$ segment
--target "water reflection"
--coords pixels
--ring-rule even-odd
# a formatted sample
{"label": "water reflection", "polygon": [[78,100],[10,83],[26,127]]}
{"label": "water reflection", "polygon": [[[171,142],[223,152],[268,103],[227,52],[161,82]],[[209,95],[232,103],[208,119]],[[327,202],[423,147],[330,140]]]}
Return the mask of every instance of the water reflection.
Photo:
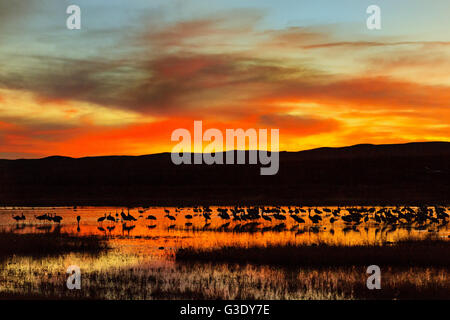
{"label": "water reflection", "polygon": [[[192,265],[175,262],[174,257],[175,250],[188,247],[207,248],[226,246],[249,246],[287,243],[306,244],[326,243],[348,245],[393,242],[410,237],[424,238],[431,234],[438,237],[449,239],[447,207],[416,208],[377,207],[373,208],[315,207],[274,207],[256,208],[214,207],[171,208],[62,207],[58,208],[0,208],[0,229],[17,233],[71,233],[79,236],[98,235],[107,241],[111,249],[96,255],[73,253],[41,258],[16,256],[11,257],[3,264],[0,273],[0,295],[7,292],[24,296],[74,297],[110,299],[146,299],[151,298],[210,299],[329,299],[372,298],[360,276],[366,272],[355,267],[287,270],[261,265],[240,266],[233,264],[214,265],[209,263]],[[440,268],[416,268],[412,269],[386,270],[384,274],[384,298],[395,298],[400,290],[405,298],[418,296],[448,297],[448,270]],[[71,265],[81,266],[88,290],[73,293],[60,285],[66,281],[65,269]]]}
{"label": "water reflection", "polygon": [[[449,208],[435,207],[425,208],[371,207],[313,207],[275,207],[253,208],[219,207],[165,208],[159,207],[143,208],[93,207],[66,207],[50,208],[0,208],[0,228],[18,233],[41,232],[61,232],[74,233],[81,236],[94,234],[105,237],[114,246],[130,252],[146,252],[161,247],[175,249],[181,247],[200,247],[265,245],[279,243],[327,243],[353,245],[380,242],[394,242],[407,237],[426,237],[429,233],[444,238],[449,238],[448,219],[438,219],[447,214]],[[427,220],[419,219],[419,214],[427,214]],[[170,256],[170,252],[165,253]]]}

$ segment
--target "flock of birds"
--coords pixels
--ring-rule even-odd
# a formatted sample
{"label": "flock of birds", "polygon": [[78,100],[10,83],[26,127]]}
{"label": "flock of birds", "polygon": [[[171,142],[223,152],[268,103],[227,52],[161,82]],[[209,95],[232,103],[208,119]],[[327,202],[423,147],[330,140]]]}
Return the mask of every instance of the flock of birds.
{"label": "flock of birds", "polygon": [[[55,214],[45,213],[45,214],[37,216],[35,216],[35,219],[39,221],[46,221],[59,223],[61,222],[63,218],[60,216]],[[18,224],[19,222],[20,221],[24,222],[26,219],[26,218],[23,212],[22,213],[21,215],[15,215],[17,216],[12,215],[12,217]]]}
{"label": "flock of birds", "polygon": [[[224,223],[215,230],[242,232],[250,232],[258,230],[265,231],[287,231],[286,220],[291,219],[294,225],[290,230],[298,230],[299,226],[310,221],[314,230],[318,230],[317,226],[328,221],[332,225],[336,222],[341,221],[354,230],[360,223],[372,223],[376,225],[388,225],[392,227],[401,226],[414,226],[418,230],[424,230],[433,224],[437,224],[440,229],[447,225],[449,216],[445,207],[439,206],[428,207],[424,206],[415,208],[407,206],[392,208],[383,207],[379,208],[371,207],[338,207],[334,209],[328,208],[317,208],[289,207],[285,208],[277,206],[273,207],[258,206],[254,207],[243,207],[237,206],[230,208],[217,208],[215,213]],[[97,219],[99,230],[105,232],[114,230],[116,223],[121,222],[123,231],[129,232],[135,228],[135,222],[142,219],[155,221],[159,219],[154,215],[149,215],[144,218],[144,214],[149,208],[145,207],[138,211],[140,215],[136,218],[128,212],[124,212],[112,214],[105,214]],[[184,213],[182,207],[175,208],[173,212],[164,208],[164,218],[171,222],[167,229],[172,229],[176,227],[175,221],[181,216],[185,226],[194,228],[192,221],[195,216],[204,220],[203,230],[211,225],[211,221],[214,211],[208,206],[202,207],[193,207],[191,211]],[[35,217],[36,220],[43,222],[47,221],[60,224],[63,218],[57,214],[46,213]],[[24,213],[12,217],[17,223],[26,221]],[[150,229],[156,228],[156,223],[146,226]],[[267,226],[267,222],[277,221],[275,225]],[[77,221],[79,230],[81,218],[78,214]],[[105,229],[103,225],[104,221],[109,222]],[[231,222],[235,222],[232,228]]]}

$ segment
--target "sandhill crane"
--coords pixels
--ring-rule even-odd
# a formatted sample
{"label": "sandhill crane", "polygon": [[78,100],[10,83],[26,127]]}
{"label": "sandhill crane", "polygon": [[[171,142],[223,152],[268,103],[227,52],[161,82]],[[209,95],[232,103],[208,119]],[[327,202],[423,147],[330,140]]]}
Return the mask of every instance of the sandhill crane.
{"label": "sandhill crane", "polygon": [[229,227],[230,223],[231,222],[226,222],[228,223],[225,223],[218,228],[219,229],[227,229]]}
{"label": "sandhill crane", "polygon": [[105,232],[106,234],[106,230],[102,227],[100,226],[98,227],[97,227],[99,231]]}
{"label": "sandhill crane", "polygon": [[149,220],[156,220],[156,217],[152,215],[148,215],[146,219]]}
{"label": "sandhill crane", "polygon": [[63,218],[62,217],[55,214],[52,218],[54,222],[59,223],[60,223]]}
{"label": "sandhill crane", "polygon": [[341,216],[341,219],[346,222],[349,223],[353,221],[353,219],[351,215],[344,215],[346,216]]}
{"label": "sandhill crane", "polygon": [[300,217],[294,215],[291,216],[296,222],[301,223],[305,223],[305,220]]}
{"label": "sandhill crane", "polygon": [[46,214],[37,216],[35,214],[35,219],[39,220],[40,221],[44,220],[48,220],[48,215]]}
{"label": "sandhill crane", "polygon": [[165,217],[166,217],[170,220],[174,221],[177,219],[175,217],[169,214],[166,214]]}
{"label": "sandhill crane", "polygon": [[193,216],[189,214],[184,216],[186,217],[184,218],[188,219],[192,219],[193,217]]}
{"label": "sandhill crane", "polygon": [[131,229],[132,231],[135,227],[135,225],[133,225],[127,226],[126,223],[123,223],[122,226],[122,232],[126,231],[128,234],[129,236]]}
{"label": "sandhill crane", "polygon": [[207,212],[203,212],[203,216],[205,219],[205,224],[206,222],[206,221],[211,219],[210,213],[209,215]]}
{"label": "sandhill crane", "polygon": [[229,220],[230,218],[229,214],[227,213],[228,209],[219,209],[221,208],[218,209],[219,213],[218,216],[223,219],[225,220]]}
{"label": "sandhill crane", "polygon": [[278,220],[286,220],[286,217],[278,213],[277,213],[273,215],[274,218]]}
{"label": "sandhill crane", "polygon": [[17,215],[16,216],[12,215],[12,217],[17,223],[21,220],[21,216]]}
{"label": "sandhill crane", "polygon": [[208,227],[212,224],[210,223],[205,223],[204,227],[203,225],[203,229],[209,228]]}
{"label": "sandhill crane", "polygon": [[109,221],[115,222],[115,219],[111,214],[110,212],[109,215],[105,218]]}
{"label": "sandhill crane", "polygon": [[54,221],[53,218],[52,214],[51,213],[47,213],[47,218],[46,219],[50,222]]}
{"label": "sandhill crane", "polygon": [[280,232],[285,230],[286,228],[286,227],[285,223],[281,223],[277,225],[272,228],[272,231]]}
{"label": "sandhill crane", "polygon": [[77,222],[78,226],[79,226],[81,218],[80,216],[77,216],[76,220],[77,218]]}
{"label": "sandhill crane", "polygon": [[103,217],[98,218],[97,221],[101,223],[102,222],[106,219],[106,212]]}
{"label": "sandhill crane", "polygon": [[374,217],[374,218],[377,223],[381,223],[382,221],[379,215],[376,214]]}
{"label": "sandhill crane", "polygon": [[[311,216],[311,209],[309,209],[309,212],[308,216],[311,221],[315,224],[320,223],[318,222],[322,220],[322,219],[319,215],[315,215]],[[317,210],[316,208],[315,210]]]}
{"label": "sandhill crane", "polygon": [[128,212],[127,219],[129,221],[137,221],[137,219],[131,215],[130,216],[129,210],[128,208]]}

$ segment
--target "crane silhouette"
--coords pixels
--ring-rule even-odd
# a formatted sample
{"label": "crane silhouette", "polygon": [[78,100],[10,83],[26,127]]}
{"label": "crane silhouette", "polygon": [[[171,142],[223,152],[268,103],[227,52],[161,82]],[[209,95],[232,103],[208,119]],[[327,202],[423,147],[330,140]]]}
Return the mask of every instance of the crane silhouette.
{"label": "crane silhouette", "polygon": [[14,216],[13,214],[12,217],[17,223],[22,220],[22,217],[18,215]]}
{"label": "crane silhouette", "polygon": [[53,221],[59,224],[63,219],[62,217],[55,214],[54,215],[52,218]]}
{"label": "crane silhouette", "polygon": [[167,217],[169,220],[174,221],[177,219],[173,216],[169,214],[166,214],[165,217]]}
{"label": "crane silhouette", "polygon": [[299,217],[295,215],[290,216],[297,222],[300,223],[305,223],[305,220],[300,217]]}
{"label": "crane silhouette", "polygon": [[80,222],[81,218],[78,214],[77,219],[77,232],[80,232]]}
{"label": "crane silhouette", "polygon": [[37,216],[35,214],[35,219],[40,220],[38,221],[48,220],[48,214],[45,214]]}
{"label": "crane silhouette", "polygon": [[[318,214],[311,216],[311,210],[309,207],[308,211],[309,210],[308,216],[311,221],[315,224],[320,223],[318,222],[322,220],[321,216],[317,215]],[[316,210],[318,211],[317,208]]]}
{"label": "crane silhouette", "polygon": [[103,217],[98,218],[97,221],[101,223],[106,219],[106,212]]}
{"label": "crane silhouette", "polygon": [[129,213],[129,208],[128,210],[127,219],[125,220],[130,221],[136,221],[138,220]]}

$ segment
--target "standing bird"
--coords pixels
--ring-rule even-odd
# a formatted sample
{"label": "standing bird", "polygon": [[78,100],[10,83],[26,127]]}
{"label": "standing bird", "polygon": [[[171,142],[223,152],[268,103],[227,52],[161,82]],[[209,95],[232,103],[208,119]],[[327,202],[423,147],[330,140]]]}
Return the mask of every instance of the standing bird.
{"label": "standing bird", "polygon": [[105,218],[109,221],[115,222],[115,219],[111,214],[110,212],[109,215]]}
{"label": "standing bird", "polygon": [[59,224],[63,218],[62,217],[55,214],[53,217],[53,221]]}
{"label": "standing bird", "polygon": [[[318,215],[317,214],[312,216],[311,215],[311,210],[309,207],[309,212],[308,216],[311,221],[315,224],[320,223],[318,222],[322,220],[322,218]],[[319,211],[316,209],[315,209],[315,210]]]}
{"label": "standing bird", "polygon": [[174,221],[177,219],[173,216],[168,214],[164,216],[168,218],[170,218],[168,219]]}
{"label": "standing bird", "polygon": [[203,212],[203,216],[205,219],[205,223],[207,223],[207,221],[211,219],[210,213],[209,215],[207,212]]}
{"label": "standing bird", "polygon": [[106,212],[103,217],[98,218],[97,221],[101,223],[106,219]]}
{"label": "standing bird", "polygon": [[305,220],[300,217],[294,215],[290,216],[298,223],[305,223]]}
{"label": "standing bird", "polygon": [[130,221],[136,221],[138,220],[129,213],[129,209],[128,208],[127,220]]}
{"label": "standing bird", "polygon": [[43,215],[36,216],[35,214],[35,219],[40,220],[38,221],[46,220],[48,219],[48,215],[47,214],[43,214]]}

